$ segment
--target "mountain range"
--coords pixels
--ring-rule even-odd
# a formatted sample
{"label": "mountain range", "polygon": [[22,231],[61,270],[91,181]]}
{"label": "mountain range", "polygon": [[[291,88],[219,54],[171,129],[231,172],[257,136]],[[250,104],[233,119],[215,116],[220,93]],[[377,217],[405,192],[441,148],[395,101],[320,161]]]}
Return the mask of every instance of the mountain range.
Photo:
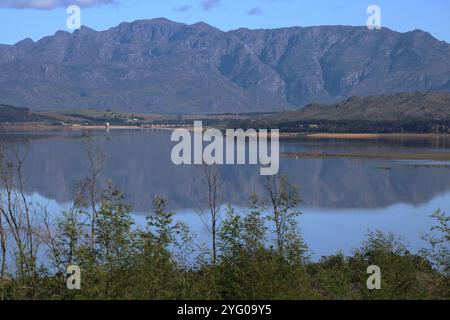
{"label": "mountain range", "polygon": [[204,23],[189,25],[160,18],[120,24],[116,27],[101,32],[85,27],[71,33],[61,31],[37,41],[26,39],[14,45],[0,45],[0,103],[29,108],[34,111],[80,108],[109,109],[128,112],[153,112],[179,114],[194,113],[259,112],[292,110],[312,103],[331,104],[355,96],[387,95],[402,92],[425,91],[450,91],[450,44],[436,39],[428,33],[418,30],[402,33],[388,29],[370,30],[366,27],[338,26],[300,27],[257,30],[241,29],[225,32]]}

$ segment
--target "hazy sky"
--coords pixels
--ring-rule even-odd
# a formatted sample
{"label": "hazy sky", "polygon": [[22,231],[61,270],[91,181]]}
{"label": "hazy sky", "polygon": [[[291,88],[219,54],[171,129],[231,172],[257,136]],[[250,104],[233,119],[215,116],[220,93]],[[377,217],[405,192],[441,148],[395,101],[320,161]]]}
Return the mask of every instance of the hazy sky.
{"label": "hazy sky", "polygon": [[165,17],[178,22],[191,23],[204,21],[223,30],[235,29],[240,27],[257,28],[269,28],[293,26],[332,25],[338,24],[353,25],[365,25],[368,16],[366,10],[368,6],[374,4],[380,6],[382,13],[382,25],[398,31],[406,31],[421,29],[429,32],[439,39],[450,43],[450,0],[445,0],[0,0],[0,43],[11,44],[28,37],[37,40],[44,36],[53,34],[58,30],[66,30],[66,22],[67,18],[66,7],[71,4],[79,4],[82,8],[82,24],[98,30],[103,30],[114,26],[124,21]]}

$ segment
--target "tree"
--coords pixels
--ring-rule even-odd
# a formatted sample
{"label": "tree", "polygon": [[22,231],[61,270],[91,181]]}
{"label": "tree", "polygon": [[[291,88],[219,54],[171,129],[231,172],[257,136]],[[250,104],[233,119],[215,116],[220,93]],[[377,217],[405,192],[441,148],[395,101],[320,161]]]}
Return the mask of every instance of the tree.
{"label": "tree", "polygon": [[108,183],[108,185],[102,192],[100,199],[100,204],[97,213],[95,228],[95,255],[96,259],[92,268],[99,269],[104,275],[100,277],[104,282],[102,285],[105,297],[121,297],[121,281],[117,281],[125,270],[132,255],[132,245],[134,235],[132,231],[133,221],[130,214],[131,207],[124,203],[124,198],[121,192]]}
{"label": "tree", "polygon": [[214,266],[217,261],[217,257],[218,253],[217,248],[217,236],[220,229],[221,219],[221,200],[220,187],[221,183],[220,178],[220,173],[216,165],[210,165],[204,164],[204,175],[206,180],[209,214],[204,216],[204,224],[208,229],[211,234],[212,238],[212,261]]}
{"label": "tree", "polygon": [[[349,261],[349,266],[351,270],[350,279],[354,279],[356,288],[357,287],[362,299],[425,299],[429,296],[430,280],[434,273],[427,261],[409,251],[406,243],[400,238],[391,233],[386,234],[380,231],[369,232],[367,238],[359,249],[355,251]],[[368,276],[366,272],[367,268],[372,265],[377,265],[381,270],[381,290],[368,290],[366,286],[366,280]]]}
{"label": "tree", "polygon": [[431,261],[436,268],[450,277],[450,225],[449,227],[450,220],[450,216],[438,210],[431,217],[437,221],[437,225],[433,226],[431,229],[431,234],[422,235],[422,239],[430,244],[430,248],[420,250],[423,257]]}
{"label": "tree", "polygon": [[2,236],[2,247],[5,246],[5,251],[2,250],[2,267],[3,273],[7,272],[5,263],[6,255],[6,229],[8,230],[15,245],[15,258],[17,265],[17,272],[22,283],[21,287],[26,291],[29,298],[34,298],[36,294],[37,268],[37,258],[38,244],[37,237],[32,219],[32,210],[26,197],[24,190],[25,180],[23,176],[23,166],[27,158],[29,146],[26,142],[23,146],[14,146],[9,149],[9,156],[2,152],[0,167],[0,179],[4,192],[0,206]]}
{"label": "tree", "polygon": [[[0,271],[0,280],[3,280],[4,277],[6,272],[6,258],[7,260],[6,253],[7,243],[6,224],[4,221],[4,216],[3,212],[6,211],[2,208],[0,211],[0,258],[1,262]],[[5,156],[3,152],[3,149],[0,149],[0,176],[4,176],[5,165],[6,161]],[[2,205],[1,201],[0,205]]]}
{"label": "tree", "polygon": [[431,217],[437,221],[437,224],[431,228],[430,233],[422,236],[422,239],[426,241],[430,247],[421,249],[420,253],[423,258],[430,262],[439,273],[433,277],[433,282],[435,285],[438,297],[443,297],[450,298],[450,226],[449,228],[450,217],[445,213],[438,210]]}
{"label": "tree", "polygon": [[274,224],[274,232],[276,236],[276,243],[279,254],[293,260],[303,259],[303,255],[307,250],[299,231],[297,219],[301,212],[299,208],[301,201],[297,187],[291,185],[286,177],[282,176],[267,177],[266,182],[266,188],[268,192],[271,208],[271,212],[268,216],[268,220]]}
{"label": "tree", "polygon": [[91,253],[95,260],[95,227],[97,218],[100,189],[100,178],[101,170],[104,164],[105,158],[100,149],[94,147],[92,140],[89,136],[85,141],[85,148],[89,164],[88,168],[89,176],[82,183],[86,195],[84,197],[84,204],[87,210],[86,213],[89,217],[90,221],[90,239]]}

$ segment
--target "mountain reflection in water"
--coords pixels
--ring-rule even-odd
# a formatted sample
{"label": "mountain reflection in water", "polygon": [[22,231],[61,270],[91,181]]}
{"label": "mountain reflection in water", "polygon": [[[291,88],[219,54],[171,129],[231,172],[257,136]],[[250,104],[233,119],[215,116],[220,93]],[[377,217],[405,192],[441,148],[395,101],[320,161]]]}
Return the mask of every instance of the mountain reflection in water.
{"label": "mountain reflection in water", "polygon": [[[382,208],[401,203],[413,205],[422,205],[441,195],[450,191],[450,170],[444,165],[411,166],[388,160],[349,159],[329,158],[300,159],[281,157],[280,173],[288,176],[291,182],[299,186],[304,205],[313,208],[338,209],[371,209]],[[169,199],[171,210],[202,209],[207,201],[201,166],[177,166],[172,163],[170,157],[173,144],[170,140],[170,132],[138,131],[92,132],[94,145],[101,149],[106,157],[102,178],[110,180],[124,192],[127,200],[137,212],[151,211],[153,195],[158,194]],[[84,132],[71,133],[5,134],[0,135],[3,144],[21,144],[27,140],[29,144],[29,154],[24,170],[27,177],[26,191],[63,203],[70,201],[74,184],[87,175],[88,167],[84,144]],[[280,152],[330,152],[343,153],[355,151],[360,152],[384,152],[406,150],[410,153],[426,150],[448,150],[450,145],[448,140],[357,140],[353,141],[339,140],[320,140],[304,139],[300,140],[281,140]],[[259,176],[259,166],[225,166],[221,167],[223,202],[245,207],[249,193],[264,194],[264,177]]]}

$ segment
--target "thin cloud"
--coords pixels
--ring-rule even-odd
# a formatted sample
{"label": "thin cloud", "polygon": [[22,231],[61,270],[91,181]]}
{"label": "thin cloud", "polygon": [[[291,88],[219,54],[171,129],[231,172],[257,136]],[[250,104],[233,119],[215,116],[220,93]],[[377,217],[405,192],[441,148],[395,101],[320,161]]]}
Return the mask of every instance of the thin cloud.
{"label": "thin cloud", "polygon": [[201,4],[203,9],[203,10],[208,11],[217,7],[220,5],[220,0],[203,0]]}
{"label": "thin cloud", "polygon": [[262,9],[260,7],[256,7],[254,8],[253,8],[246,13],[249,15],[257,16],[262,15]]}
{"label": "thin cloud", "polygon": [[71,5],[77,5],[81,7],[90,7],[105,4],[110,4],[117,3],[119,0],[0,0],[0,8],[26,9],[33,9],[48,10],[53,9],[59,7],[67,7]]}
{"label": "thin cloud", "polygon": [[179,5],[181,6],[176,6],[174,9],[175,12],[185,12],[189,11],[192,7],[191,5]]}

